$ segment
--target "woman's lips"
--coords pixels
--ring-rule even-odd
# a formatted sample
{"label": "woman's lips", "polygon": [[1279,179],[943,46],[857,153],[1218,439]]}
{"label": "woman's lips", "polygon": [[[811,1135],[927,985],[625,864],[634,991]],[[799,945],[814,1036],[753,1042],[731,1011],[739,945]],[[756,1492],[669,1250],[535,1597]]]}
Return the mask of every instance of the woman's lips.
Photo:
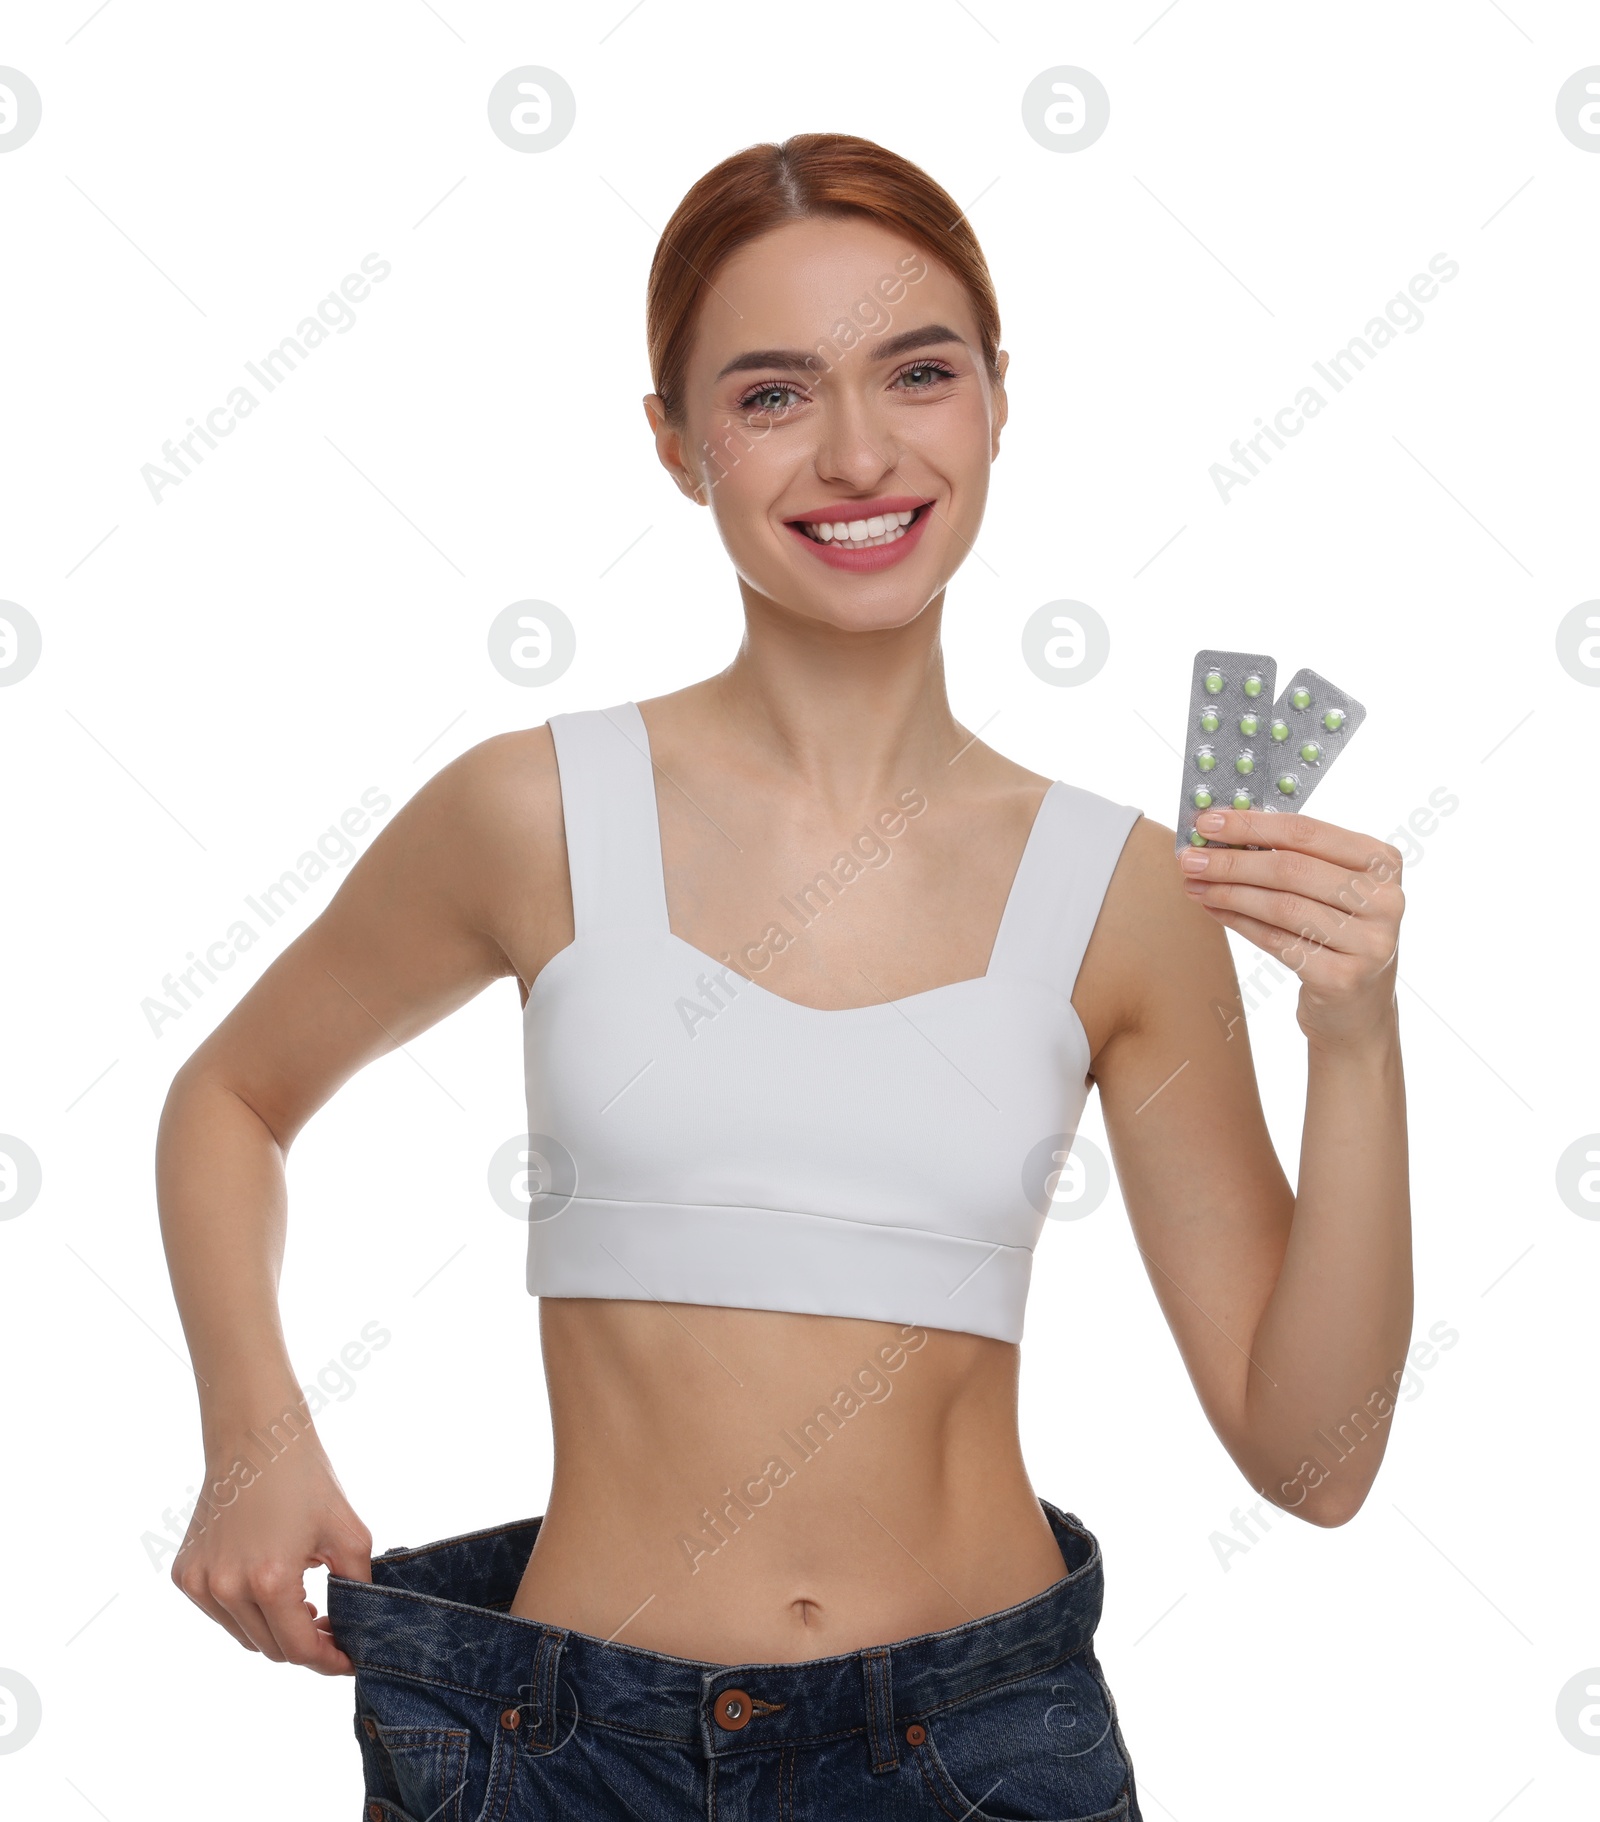
{"label": "woman's lips", "polygon": [[861,573],[882,570],[900,561],[909,554],[918,542],[932,509],[930,504],[916,508],[915,516],[899,538],[885,544],[852,549],[840,542],[820,543],[791,520],[786,526],[798,542],[821,561],[837,569]]}

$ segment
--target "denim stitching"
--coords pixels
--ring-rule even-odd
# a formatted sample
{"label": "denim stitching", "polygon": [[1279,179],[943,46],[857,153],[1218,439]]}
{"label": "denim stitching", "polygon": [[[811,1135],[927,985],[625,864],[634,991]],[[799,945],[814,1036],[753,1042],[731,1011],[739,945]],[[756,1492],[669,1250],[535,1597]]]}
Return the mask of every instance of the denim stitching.
{"label": "denim stitching", "polygon": [[387,1664],[379,1660],[364,1659],[356,1661],[361,1669],[395,1677],[407,1682],[417,1684],[425,1688],[432,1687],[454,1690],[459,1693],[472,1695],[491,1703],[503,1701],[503,1692],[458,1683],[446,1678],[422,1675],[414,1668]]}
{"label": "denim stitching", "polygon": [[[412,1669],[373,1660],[359,1660],[362,1668],[422,1686],[449,1689],[493,1702],[502,1700],[501,1692],[486,1690],[443,1678],[422,1676]],[[970,1690],[952,1700],[918,1712],[930,1718],[995,1689],[1043,1675],[1078,1656],[1086,1647],[1080,1646],[1060,1658],[1008,1678],[1002,1678]],[[635,1737],[691,1744],[695,1736],[664,1732],[632,1723],[626,1724],[563,1708],[553,1702],[550,1711],[552,1718],[569,1713],[585,1725]],[[791,1743],[813,1745],[851,1738],[869,1730],[859,1726],[818,1734],[792,1737]],[[771,1750],[752,1741],[746,1750]],[[730,1745],[722,1749],[727,1753],[738,1752],[742,1748]]]}
{"label": "denim stitching", "polygon": [[520,1730],[513,1731],[497,1726],[494,1730],[484,1803],[474,1822],[503,1822],[508,1813],[515,1777]]}
{"label": "denim stitching", "polygon": [[[775,1745],[786,1744],[812,1746],[856,1739],[866,1735],[867,1729],[858,1726],[829,1733],[790,1737],[787,1742],[752,1742],[719,1747],[717,1757],[730,1758],[752,1752],[771,1752]],[[589,1724],[598,1727],[611,1725],[611,1731],[624,1732],[629,1730],[601,1721],[591,1720]]]}
{"label": "denim stitching", "polygon": [[1116,1702],[1097,1656],[1091,1649],[1087,1661],[1100,1688],[1111,1722],[1111,1736],[1127,1773],[1125,1792],[1131,1812],[1136,1801],[1136,1781],[1133,1767],[1120,1726]]}
{"label": "denim stitching", "polygon": [[[958,1796],[941,1763],[922,1750],[918,1750],[915,1756],[926,1787],[941,1810],[955,1822],[972,1822],[975,1817],[981,1818],[981,1813],[969,1804],[960,1812],[951,1809],[945,1800],[946,1790]],[[930,1766],[935,1768],[940,1775],[937,1781]],[[966,1798],[959,1798],[965,1804]]]}
{"label": "denim stitching", "polygon": [[980,1695],[1046,1674],[1080,1655],[1091,1641],[1086,1640],[1084,1644],[1049,1663],[973,1688],[950,1700],[918,1712],[928,1717],[946,1712]]}
{"label": "denim stitching", "polygon": [[[469,1733],[467,1729],[418,1726],[389,1726],[377,1721],[375,1714],[372,1718],[377,1729],[375,1745],[386,1757],[392,1749],[431,1749],[433,1760],[433,1784],[446,1794],[434,1814],[444,1822],[461,1822],[461,1790],[465,1783]],[[365,1733],[360,1712],[355,1717],[358,1739]],[[380,1801],[389,1802],[387,1796],[373,1793]],[[452,1788],[452,1771],[460,1772]]]}
{"label": "denim stitching", "polygon": [[452,1729],[440,1748],[440,1788],[443,1793],[443,1800],[436,1814],[445,1822],[463,1822],[464,1791],[468,1780],[468,1736],[464,1730]]}
{"label": "denim stitching", "polygon": [[898,1764],[897,1745],[894,1736],[890,1653],[887,1647],[864,1649],[861,1654],[867,1704],[869,1744],[872,1757],[872,1768],[875,1773],[896,1769]]}
{"label": "denim stitching", "polygon": [[[986,1814],[969,1801],[954,1782],[939,1756],[931,1733],[925,1740],[926,1751],[916,1755],[926,1783],[943,1810],[957,1822],[986,1822]],[[1118,1753],[1127,1774],[1112,1807],[1083,1818],[1079,1822],[1122,1822],[1130,1814],[1133,1800],[1133,1769],[1124,1748]],[[1111,1718],[1109,1733],[1120,1747],[1113,1699],[1102,1675],[1095,1673]],[[958,1813],[947,1808],[929,1770],[931,1763],[951,1800],[968,1805]],[[1054,1665],[1045,1667],[1035,1674],[1042,1675],[1077,1656],[1086,1648],[1080,1647],[1078,1652],[1071,1653]],[[956,1701],[925,1712],[929,1718],[962,1704]],[[1006,1686],[994,1683],[990,1688]],[[1027,1679],[1014,1677],[1013,1682]]]}
{"label": "denim stitching", "polygon": [[[482,1539],[505,1536],[509,1533],[541,1524],[544,1514],[527,1520],[513,1521],[453,1537],[445,1541],[452,1545],[472,1543]],[[440,1546],[436,1543],[417,1547],[398,1547],[371,1559],[374,1568],[383,1563],[408,1561],[432,1553]]]}
{"label": "denim stitching", "polygon": [[[959,1822],[993,1822],[988,1814],[969,1801],[954,1781],[939,1756],[931,1734],[925,1742],[926,1752],[918,1754],[925,1782],[945,1813]],[[1079,1818],[1077,1822],[1125,1822],[1131,1803],[1131,1787],[1126,1779],[1112,1806],[1093,1815]],[[958,1801],[965,1806],[958,1812],[949,1809],[934,1781],[935,1772],[939,1783],[952,1801]]]}
{"label": "denim stitching", "polygon": [[566,1635],[561,1631],[547,1630],[542,1635],[536,1655],[534,1672],[535,1692],[534,1738],[540,1747],[553,1748],[557,1737],[556,1716],[558,1701],[558,1667]]}

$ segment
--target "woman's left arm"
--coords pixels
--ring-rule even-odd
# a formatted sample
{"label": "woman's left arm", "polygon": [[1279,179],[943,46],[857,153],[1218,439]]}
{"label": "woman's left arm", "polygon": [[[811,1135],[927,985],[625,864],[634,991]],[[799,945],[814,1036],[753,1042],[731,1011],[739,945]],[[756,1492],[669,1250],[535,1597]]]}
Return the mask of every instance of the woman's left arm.
{"label": "woman's left arm", "polygon": [[[1103,981],[1118,982],[1119,1016],[1093,1065],[1132,1223],[1157,1291],[1207,1414],[1239,1466],[1268,1499],[1318,1524],[1342,1524],[1361,1506],[1379,1468],[1409,1345],[1413,1303],[1405,1102],[1395,1002],[1401,857],[1389,844],[1297,813],[1224,812],[1209,832],[1217,842],[1272,845],[1193,848],[1174,860],[1171,832],[1151,824],[1113,883],[1121,914],[1100,920],[1091,949]],[[1299,978],[1299,1023],[1310,1051],[1298,1190],[1290,1193],[1264,1125],[1232,958],[1218,924],[1235,930]]]}

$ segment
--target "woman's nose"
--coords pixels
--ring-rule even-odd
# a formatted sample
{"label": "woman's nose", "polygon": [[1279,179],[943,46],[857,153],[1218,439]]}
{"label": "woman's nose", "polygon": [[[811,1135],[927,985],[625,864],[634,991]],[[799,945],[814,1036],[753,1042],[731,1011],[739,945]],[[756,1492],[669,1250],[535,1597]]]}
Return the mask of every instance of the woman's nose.
{"label": "woman's nose", "polygon": [[872,412],[869,405],[859,400],[838,400],[825,407],[820,417],[815,463],[819,477],[861,490],[892,473],[900,457],[889,425]]}

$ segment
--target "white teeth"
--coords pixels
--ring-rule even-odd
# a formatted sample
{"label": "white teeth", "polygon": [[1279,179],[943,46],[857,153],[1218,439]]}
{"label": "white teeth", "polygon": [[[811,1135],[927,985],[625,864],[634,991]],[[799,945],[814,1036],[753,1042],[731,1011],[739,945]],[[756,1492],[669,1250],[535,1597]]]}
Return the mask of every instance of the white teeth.
{"label": "white teeth", "polygon": [[850,550],[864,550],[896,541],[906,535],[906,527],[895,524],[886,532],[878,536],[864,539],[822,540]]}
{"label": "white teeth", "polygon": [[900,537],[916,516],[914,509],[849,521],[815,522],[801,524],[802,531],[816,542],[845,544],[852,548],[868,548],[894,541]]}

